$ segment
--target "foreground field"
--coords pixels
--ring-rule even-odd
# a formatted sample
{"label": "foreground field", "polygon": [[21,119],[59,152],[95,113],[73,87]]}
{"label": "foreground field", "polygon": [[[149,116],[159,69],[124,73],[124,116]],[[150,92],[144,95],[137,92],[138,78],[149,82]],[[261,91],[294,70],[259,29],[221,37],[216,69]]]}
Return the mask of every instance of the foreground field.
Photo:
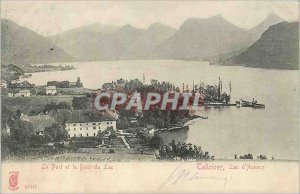
{"label": "foreground field", "polygon": [[9,108],[11,110],[19,110],[27,114],[32,110],[42,110],[45,106],[51,102],[57,103],[62,102],[66,102],[71,104],[73,97],[74,96],[68,95],[63,95],[59,96],[41,96],[21,97],[10,97],[2,96],[1,99],[2,104]]}

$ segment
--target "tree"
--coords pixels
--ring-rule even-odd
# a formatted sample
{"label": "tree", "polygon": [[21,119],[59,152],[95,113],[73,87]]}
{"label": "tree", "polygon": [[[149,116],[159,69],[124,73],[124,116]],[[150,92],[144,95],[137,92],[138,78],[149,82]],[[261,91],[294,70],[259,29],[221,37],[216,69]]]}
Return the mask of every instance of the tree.
{"label": "tree", "polygon": [[159,136],[156,132],[152,138],[151,136],[151,138],[148,144],[149,144],[150,147],[154,149],[159,149],[159,148],[163,143],[161,137],[159,137]]}
{"label": "tree", "polygon": [[116,139],[117,138],[117,134],[115,130],[114,131],[112,127],[107,129],[108,130],[109,130],[111,134],[111,136],[110,136],[112,139]]}
{"label": "tree", "polygon": [[130,80],[130,81],[125,83],[125,90],[128,92],[132,92],[136,91],[138,92],[143,91],[144,87],[143,83],[139,80],[137,79],[133,79],[135,80]]}
{"label": "tree", "polygon": [[20,110],[16,110],[16,117],[18,120],[21,116],[22,112]]}
{"label": "tree", "polygon": [[62,127],[57,124],[55,124],[50,127],[46,127],[44,131],[44,136],[46,141],[49,142],[56,142],[63,141],[67,138],[68,134],[66,130]]}
{"label": "tree", "polygon": [[28,146],[30,141],[30,137],[35,134],[33,134],[33,130],[32,126],[29,122],[20,120],[18,119],[16,119],[12,121],[10,126],[11,134],[11,140],[17,142],[18,144],[22,144],[24,146]]}
{"label": "tree", "polygon": [[99,139],[103,139],[108,132],[105,130],[103,131],[99,130],[97,136]]}
{"label": "tree", "polygon": [[42,111],[44,112],[42,113],[44,113],[54,110],[60,109],[64,109],[71,110],[72,108],[70,104],[66,102],[61,102],[57,104],[55,102],[51,102],[45,106]]}
{"label": "tree", "polygon": [[48,112],[52,110],[56,109],[56,103],[52,102],[51,101],[48,105],[47,103],[43,110],[44,113]]}
{"label": "tree", "polygon": [[72,108],[72,106],[67,102],[61,102],[57,104],[57,108],[55,109],[64,109],[71,110]]}
{"label": "tree", "polygon": [[30,138],[30,147],[40,147],[44,142],[44,140],[42,136],[34,135],[33,134]]}
{"label": "tree", "polygon": [[31,139],[34,135],[32,126],[29,122],[20,120],[18,119],[12,119],[14,120],[10,120],[7,124],[9,125],[10,129],[10,136],[2,136],[1,141],[2,139],[1,147],[2,145],[2,156],[0,157],[4,158],[7,156],[11,153],[18,153],[22,152],[27,148],[30,146]]}
{"label": "tree", "polygon": [[88,109],[89,107],[89,101],[88,97],[84,96],[85,97],[73,97],[72,104],[73,108],[76,109]]}
{"label": "tree", "polygon": [[7,107],[2,104],[1,107],[1,129],[2,131],[1,132],[5,133],[7,132],[3,130],[6,129],[6,125],[12,120],[11,116],[11,112]]}
{"label": "tree", "polygon": [[123,117],[119,118],[116,122],[116,124],[118,129],[127,129],[128,128],[130,124],[127,118],[128,117]]}

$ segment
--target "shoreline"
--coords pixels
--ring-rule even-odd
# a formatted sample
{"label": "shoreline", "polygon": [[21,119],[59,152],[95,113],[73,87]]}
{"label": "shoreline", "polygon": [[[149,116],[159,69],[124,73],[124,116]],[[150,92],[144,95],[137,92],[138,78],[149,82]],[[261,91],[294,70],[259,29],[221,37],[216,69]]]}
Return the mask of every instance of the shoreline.
{"label": "shoreline", "polygon": [[19,68],[22,68],[24,71],[25,75],[27,74],[43,72],[63,71],[68,71],[78,69],[72,65],[60,65],[62,64],[56,65],[47,64],[43,64],[41,65],[24,65]]}
{"label": "shoreline", "polygon": [[201,116],[197,115],[192,115],[193,118],[187,118],[188,120],[183,123],[182,126],[175,126],[167,128],[158,129],[157,128],[155,132],[166,132],[176,130],[181,130],[186,128],[190,126],[189,125],[193,124],[196,120],[204,119],[208,119],[208,117]]}

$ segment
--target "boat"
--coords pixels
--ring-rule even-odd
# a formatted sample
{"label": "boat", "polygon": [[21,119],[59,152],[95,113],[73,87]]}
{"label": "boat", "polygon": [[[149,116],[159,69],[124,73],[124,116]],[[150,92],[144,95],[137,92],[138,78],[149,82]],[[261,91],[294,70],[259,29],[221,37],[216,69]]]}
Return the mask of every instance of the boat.
{"label": "boat", "polygon": [[221,102],[208,102],[210,103],[205,103],[205,106],[221,106],[225,104]]}
{"label": "boat", "polygon": [[236,101],[236,107],[238,107],[238,108],[242,107],[242,102],[240,101]]}
{"label": "boat", "polygon": [[214,107],[229,106],[236,106],[236,104],[227,103],[223,102],[208,102],[210,103],[205,103],[205,107]]}
{"label": "boat", "polygon": [[264,104],[260,104],[255,101],[256,102],[252,101],[254,102],[250,102],[242,100],[242,103],[241,101],[240,106],[245,107],[260,108],[265,108],[265,105]]}
{"label": "boat", "polygon": [[255,103],[257,104],[249,104],[243,105],[241,106],[246,107],[259,108],[265,108],[265,105],[263,104],[259,104]]}

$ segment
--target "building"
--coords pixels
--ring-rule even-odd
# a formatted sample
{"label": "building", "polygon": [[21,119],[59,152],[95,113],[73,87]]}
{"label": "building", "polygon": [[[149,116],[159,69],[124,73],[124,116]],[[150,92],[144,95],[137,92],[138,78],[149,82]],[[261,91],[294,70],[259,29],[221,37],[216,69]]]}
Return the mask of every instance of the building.
{"label": "building", "polygon": [[83,84],[81,82],[80,77],[77,77],[77,81],[75,82],[70,82],[70,87],[83,87]]}
{"label": "building", "polygon": [[20,118],[20,120],[30,122],[29,117],[29,116],[23,113],[21,113]]}
{"label": "building", "polygon": [[30,97],[30,90],[20,90],[20,91],[13,96],[17,97]]}
{"label": "building", "polygon": [[65,126],[68,133],[69,137],[90,137],[97,136],[98,132],[101,131],[101,132],[106,130],[107,129],[112,129],[116,131],[116,119],[109,115],[105,114],[102,115],[88,110],[76,110],[74,111],[73,111],[69,118],[66,122]]}
{"label": "building", "polygon": [[120,115],[120,113],[116,110],[106,109],[106,111],[105,109],[106,113],[115,118],[116,120],[119,119]]}
{"label": "building", "polygon": [[1,80],[1,88],[7,88],[7,81],[3,80]]}
{"label": "building", "polygon": [[56,86],[46,86],[46,95],[53,95],[57,94]]}
{"label": "building", "polygon": [[76,87],[77,82],[69,82],[69,87],[72,88]]}
{"label": "building", "polygon": [[80,77],[78,77],[76,82],[64,81],[49,81],[47,82],[47,86],[56,86],[58,88],[76,88],[74,87],[82,88],[83,86],[83,84],[81,82]]}
{"label": "building", "polygon": [[11,80],[11,84],[17,84],[21,82],[18,80]]}
{"label": "building", "polygon": [[20,90],[20,91],[16,93],[14,92],[10,92],[7,94],[9,98],[10,97],[30,97],[31,95],[30,90]]}
{"label": "building", "polygon": [[46,127],[47,128],[52,126],[57,123],[56,122],[53,117],[52,117],[48,115],[38,115],[34,116],[30,116],[28,117],[30,125],[31,124],[33,128],[33,130],[35,135],[44,135],[44,131]]}
{"label": "building", "polygon": [[8,93],[8,97],[14,97],[15,94],[10,92]]}
{"label": "building", "polygon": [[10,134],[11,130],[9,125],[7,124],[9,123],[4,123],[6,124],[1,124],[2,126],[1,135],[2,137],[6,137],[10,136],[11,132]]}
{"label": "building", "polygon": [[9,84],[8,85],[9,88],[24,88],[22,89],[29,88],[27,89],[31,88],[34,88],[35,85],[30,83],[27,81],[22,81],[22,82],[15,80],[11,80],[11,83]]}
{"label": "building", "polygon": [[78,77],[76,82],[69,82],[69,86],[70,88],[75,87],[83,87],[83,85],[80,80],[80,77]]}

